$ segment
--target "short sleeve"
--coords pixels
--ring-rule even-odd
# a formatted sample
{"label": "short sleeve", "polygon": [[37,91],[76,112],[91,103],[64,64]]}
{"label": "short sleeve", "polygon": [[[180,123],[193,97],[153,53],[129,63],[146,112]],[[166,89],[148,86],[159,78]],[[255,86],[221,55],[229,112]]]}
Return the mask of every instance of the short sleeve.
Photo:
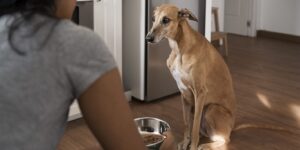
{"label": "short sleeve", "polygon": [[75,97],[77,98],[90,86],[99,78],[104,74],[113,69],[117,67],[114,59],[106,45],[103,41],[98,35],[93,32],[87,29],[76,27],[79,29],[74,31],[75,32],[68,36],[69,42],[65,42],[64,47],[64,51],[63,56],[61,62],[72,88]]}

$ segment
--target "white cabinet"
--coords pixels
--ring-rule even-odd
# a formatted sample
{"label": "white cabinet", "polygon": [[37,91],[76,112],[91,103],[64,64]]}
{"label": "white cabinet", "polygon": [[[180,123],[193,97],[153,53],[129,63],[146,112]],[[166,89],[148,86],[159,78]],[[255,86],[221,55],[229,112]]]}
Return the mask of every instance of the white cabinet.
{"label": "white cabinet", "polygon": [[117,62],[120,71],[122,71],[122,0],[94,0],[94,31],[99,34],[108,46],[115,58]]}

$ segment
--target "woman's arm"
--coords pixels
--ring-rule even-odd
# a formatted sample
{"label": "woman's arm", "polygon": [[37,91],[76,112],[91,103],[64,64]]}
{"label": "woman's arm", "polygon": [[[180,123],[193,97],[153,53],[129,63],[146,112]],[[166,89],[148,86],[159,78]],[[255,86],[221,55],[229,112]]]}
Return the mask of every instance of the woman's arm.
{"label": "woman's arm", "polygon": [[88,125],[104,149],[111,150],[147,150],[138,131],[134,123],[132,115],[127,101],[124,95],[120,77],[119,73],[117,69],[113,69],[94,82],[79,98],[79,104],[84,117]]}

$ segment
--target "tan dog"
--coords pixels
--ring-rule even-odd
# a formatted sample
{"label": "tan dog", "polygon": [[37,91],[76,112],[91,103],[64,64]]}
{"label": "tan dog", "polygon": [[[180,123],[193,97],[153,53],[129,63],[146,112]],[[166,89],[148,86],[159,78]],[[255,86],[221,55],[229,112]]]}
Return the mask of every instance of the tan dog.
{"label": "tan dog", "polygon": [[[228,142],[229,142],[232,129],[233,131],[235,116],[235,97],[233,89],[231,76],[227,67],[223,59],[211,44],[201,35],[197,31],[193,30],[186,19],[197,21],[196,17],[188,10],[186,9],[179,10],[176,6],[164,4],[166,5],[158,6],[154,12],[154,19],[153,26],[146,38],[149,42],[156,43],[160,41],[164,38],[167,38],[172,51],[167,61],[167,64],[171,72],[177,83],[182,95],[183,113],[186,129],[184,135],[184,141],[178,145],[178,149],[189,149],[193,150],[200,149],[208,149],[218,147]],[[214,142],[205,144],[199,146],[199,141],[200,135],[208,137]]]}

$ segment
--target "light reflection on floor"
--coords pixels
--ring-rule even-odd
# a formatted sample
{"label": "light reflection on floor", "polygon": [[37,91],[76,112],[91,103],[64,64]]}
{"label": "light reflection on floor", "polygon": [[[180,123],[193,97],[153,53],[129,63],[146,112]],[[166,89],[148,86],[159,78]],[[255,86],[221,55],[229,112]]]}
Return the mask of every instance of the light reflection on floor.
{"label": "light reflection on floor", "polygon": [[268,97],[263,94],[258,92],[256,94],[261,103],[268,108],[271,109],[271,104],[268,98],[266,98]]}
{"label": "light reflection on floor", "polygon": [[295,118],[298,122],[299,127],[300,125],[300,105],[292,104],[290,104],[290,108],[293,113]]}

